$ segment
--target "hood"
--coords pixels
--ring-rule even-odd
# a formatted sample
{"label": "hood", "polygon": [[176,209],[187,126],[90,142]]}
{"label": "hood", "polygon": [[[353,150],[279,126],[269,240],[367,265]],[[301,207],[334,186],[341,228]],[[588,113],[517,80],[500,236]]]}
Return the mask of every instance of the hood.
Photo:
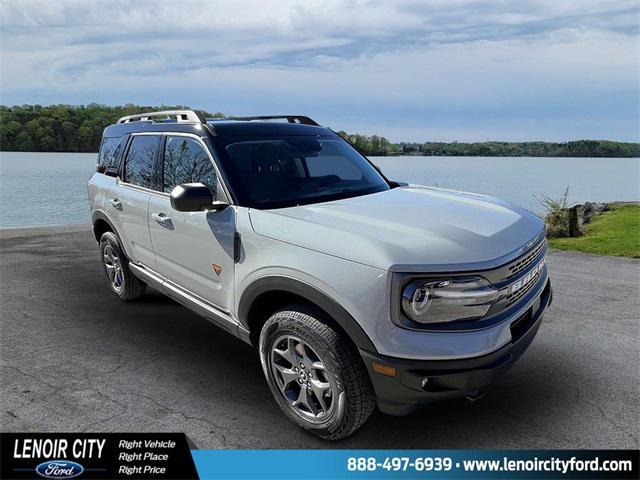
{"label": "hood", "polygon": [[418,186],[405,186],[369,195],[323,203],[272,210],[250,210],[251,223],[256,233],[267,237],[382,269],[413,271],[439,271],[472,270],[491,268],[504,264],[522,253],[525,246],[543,232],[544,222],[529,211],[490,196]]}

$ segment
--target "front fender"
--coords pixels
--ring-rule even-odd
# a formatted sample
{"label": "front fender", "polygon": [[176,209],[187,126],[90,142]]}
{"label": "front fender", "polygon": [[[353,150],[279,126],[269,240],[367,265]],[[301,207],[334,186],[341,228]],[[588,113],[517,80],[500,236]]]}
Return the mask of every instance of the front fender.
{"label": "front fender", "polygon": [[245,289],[240,299],[238,311],[238,319],[245,328],[249,329],[249,314],[254,303],[262,294],[272,291],[280,291],[297,295],[306,299],[316,305],[334,319],[355,344],[358,348],[373,352],[377,351],[369,337],[355,319],[338,303],[327,295],[308,284],[297,279],[290,277],[275,275],[270,275],[255,280]]}

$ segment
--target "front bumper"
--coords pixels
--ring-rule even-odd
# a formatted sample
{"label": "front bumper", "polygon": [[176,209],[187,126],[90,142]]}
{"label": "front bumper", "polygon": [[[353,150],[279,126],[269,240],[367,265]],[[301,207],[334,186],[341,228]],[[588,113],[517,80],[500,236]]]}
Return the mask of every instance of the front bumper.
{"label": "front bumper", "polygon": [[[408,360],[376,354],[360,350],[361,355],[369,372],[376,393],[378,406],[381,411],[394,415],[408,414],[433,401],[463,396],[480,391],[502,374],[521,356],[531,343],[537,332],[542,320],[544,311],[552,302],[552,289],[549,279],[546,284],[539,298],[517,319],[511,323],[511,342],[489,354],[474,358],[458,360]],[[374,363],[395,369],[395,376],[384,375],[374,371]]]}

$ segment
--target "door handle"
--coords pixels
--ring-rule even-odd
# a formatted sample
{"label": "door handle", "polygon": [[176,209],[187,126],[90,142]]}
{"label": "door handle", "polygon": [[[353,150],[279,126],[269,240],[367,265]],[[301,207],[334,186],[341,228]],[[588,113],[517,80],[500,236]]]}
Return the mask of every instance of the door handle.
{"label": "door handle", "polygon": [[117,198],[115,198],[110,200],[111,206],[116,209],[121,210],[122,210],[122,202]]}
{"label": "door handle", "polygon": [[152,218],[157,222],[164,226],[170,226],[172,222],[171,223],[171,218],[164,213],[152,213]]}

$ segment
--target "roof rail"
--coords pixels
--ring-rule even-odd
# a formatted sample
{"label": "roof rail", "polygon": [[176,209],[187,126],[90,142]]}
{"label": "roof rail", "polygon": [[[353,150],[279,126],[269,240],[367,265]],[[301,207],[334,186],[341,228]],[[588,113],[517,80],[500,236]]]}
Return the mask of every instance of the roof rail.
{"label": "roof rail", "polygon": [[195,110],[168,110],[166,111],[162,111],[152,112],[130,115],[119,118],[117,122],[118,124],[125,123],[129,123],[135,121],[148,121],[155,122],[151,117],[163,117],[167,119],[174,117],[176,122],[185,122],[206,123],[206,117],[203,112]]}
{"label": "roof rail", "polygon": [[232,117],[224,117],[219,120],[233,120],[246,121],[263,120],[286,119],[290,123],[298,123],[307,125],[320,126],[320,125],[308,116],[300,115],[270,115],[266,116],[254,116]]}

